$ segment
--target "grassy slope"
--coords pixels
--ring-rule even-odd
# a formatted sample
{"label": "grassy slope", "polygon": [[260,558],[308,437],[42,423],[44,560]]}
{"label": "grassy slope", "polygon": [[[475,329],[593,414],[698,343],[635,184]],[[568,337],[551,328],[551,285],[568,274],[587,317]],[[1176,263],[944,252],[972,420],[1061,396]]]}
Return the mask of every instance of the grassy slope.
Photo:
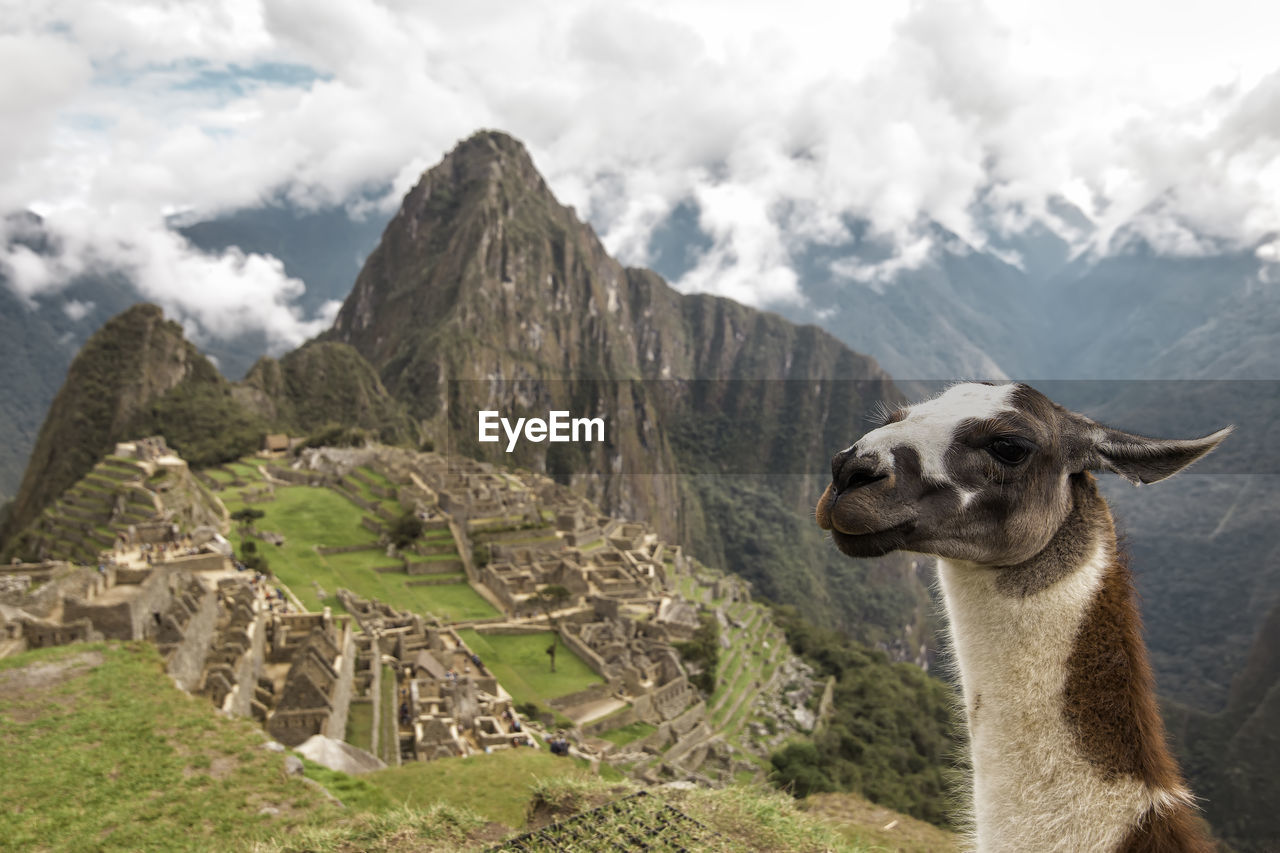
{"label": "grassy slope", "polygon": [[[222,718],[203,698],[188,696],[172,686],[153,647],[145,644],[81,644],[25,653],[0,661],[0,732],[6,771],[0,775],[0,836],[6,849],[101,850],[478,850],[521,828],[538,803],[554,800],[568,813],[629,792],[630,788],[590,776],[583,763],[537,750],[515,750],[470,758],[414,764],[352,778],[306,762],[307,774],[346,803],[340,810],[319,789],[284,773],[284,755],[261,748],[267,736],[248,720]],[[666,792],[661,795],[717,831],[758,840],[768,849],[850,849],[829,829],[796,813],[790,799],[777,794],[741,792]],[[279,809],[279,815],[258,814],[265,805]]]}
{"label": "grassy slope", "polygon": [[960,837],[930,824],[877,805],[855,794],[843,793],[816,794],[803,801],[800,807],[809,814],[821,817],[835,826],[843,837],[854,843],[868,845],[875,849],[893,850],[902,853],[952,853],[961,849]]}
{"label": "grassy slope", "polygon": [[[318,791],[283,774],[283,755],[261,749],[267,737],[252,721],[221,719],[205,698],[188,696],[174,688],[152,646],[91,644],[32,651],[0,661],[0,728],[5,772],[0,775],[0,836],[8,849],[208,849],[236,847],[337,815]],[[265,805],[281,809],[279,817],[258,815]]]}

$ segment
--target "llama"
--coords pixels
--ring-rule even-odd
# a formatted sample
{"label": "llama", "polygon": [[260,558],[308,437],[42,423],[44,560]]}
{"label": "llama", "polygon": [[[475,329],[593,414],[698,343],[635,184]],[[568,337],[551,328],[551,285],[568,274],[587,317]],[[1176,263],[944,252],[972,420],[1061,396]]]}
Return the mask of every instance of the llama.
{"label": "llama", "polygon": [[817,504],[816,518],[841,551],[852,557],[871,557],[902,550],[934,555],[961,685],[973,770],[972,797],[974,844],[979,851],[1208,851],[1191,796],[1166,746],[1128,566],[1117,546],[1111,514],[1089,470],[1110,470],[1138,485],[1168,478],[1214,448],[1232,428],[1190,441],[1150,439],[1111,429],[1061,407],[1027,385],[963,383],[926,402],[900,409],[832,460],[832,481]]}

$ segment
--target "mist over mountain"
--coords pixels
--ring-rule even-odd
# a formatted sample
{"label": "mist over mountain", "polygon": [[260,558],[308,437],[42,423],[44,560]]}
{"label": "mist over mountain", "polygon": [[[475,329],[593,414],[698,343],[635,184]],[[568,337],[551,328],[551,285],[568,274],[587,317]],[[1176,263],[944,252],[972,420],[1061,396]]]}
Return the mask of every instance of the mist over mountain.
{"label": "mist over mountain", "polygon": [[[180,225],[175,228],[196,248],[207,253],[216,253],[229,249],[272,256],[280,260],[287,275],[305,282],[306,289],[297,300],[298,307],[308,316],[317,313],[330,301],[344,301],[368,255],[377,244],[389,216],[372,208],[363,216],[353,216],[346,207],[329,207],[310,210],[282,201],[269,206],[236,210],[213,218]],[[228,365],[225,371],[230,378],[238,378],[248,370]]]}

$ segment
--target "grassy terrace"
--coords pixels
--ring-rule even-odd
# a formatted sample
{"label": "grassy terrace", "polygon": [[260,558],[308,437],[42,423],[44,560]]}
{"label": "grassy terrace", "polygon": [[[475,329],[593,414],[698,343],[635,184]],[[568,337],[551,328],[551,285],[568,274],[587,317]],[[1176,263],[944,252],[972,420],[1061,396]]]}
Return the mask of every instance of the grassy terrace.
{"label": "grassy terrace", "polygon": [[391,766],[395,766],[399,749],[398,718],[399,704],[395,668],[383,664],[380,681],[381,692],[380,720],[373,721],[379,728],[378,757]]}
{"label": "grassy terrace", "polygon": [[472,651],[480,656],[485,665],[518,703],[533,702],[545,705],[552,699],[585,689],[603,681],[578,656],[561,643],[556,654],[556,672],[551,674],[546,649],[551,645],[551,632],[519,635],[482,635],[471,629],[463,629],[459,634]]}
{"label": "grassy terrace", "polygon": [[361,467],[346,478],[349,488],[356,494],[366,500],[376,503],[386,503],[392,506],[396,503],[374,493],[367,484],[372,483],[383,488],[390,488],[394,485],[386,477],[367,467]]}
{"label": "grassy terrace", "polygon": [[351,744],[367,751],[371,751],[373,722],[372,702],[356,702],[350,703],[345,737],[346,741]]}
{"label": "grassy terrace", "polygon": [[[380,549],[322,556],[315,550],[316,546],[338,547],[369,543],[377,538],[360,524],[361,510],[332,490],[305,486],[275,486],[275,499],[250,505],[266,514],[254,524],[258,530],[280,533],[287,539],[283,547],[257,542],[258,551],[268,559],[271,571],[290,587],[308,609],[319,609],[327,605],[340,610],[335,591],[342,586],[364,597],[376,598],[398,607],[456,622],[497,617],[500,613],[465,582],[436,586],[407,586],[407,581],[423,578],[396,572],[380,574],[373,569],[395,565]],[[255,466],[240,461],[229,466],[252,487],[262,481]],[[218,493],[231,513],[246,506],[239,488],[231,488]],[[232,529],[232,539],[238,552],[243,540],[237,527]],[[318,584],[327,595],[321,600],[314,585]]]}
{"label": "grassy terrace", "polygon": [[602,733],[600,737],[619,746],[623,746],[648,736],[657,730],[657,726],[641,721],[637,721],[625,726]]}

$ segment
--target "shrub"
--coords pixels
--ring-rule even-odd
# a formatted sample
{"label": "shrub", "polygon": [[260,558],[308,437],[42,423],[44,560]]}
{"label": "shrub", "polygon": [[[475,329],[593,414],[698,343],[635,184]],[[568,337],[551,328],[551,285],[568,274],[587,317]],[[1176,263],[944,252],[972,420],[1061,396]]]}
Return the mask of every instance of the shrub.
{"label": "shrub", "polygon": [[396,547],[402,549],[420,537],[423,531],[423,521],[412,511],[405,511],[392,524],[389,531],[389,536]]}

